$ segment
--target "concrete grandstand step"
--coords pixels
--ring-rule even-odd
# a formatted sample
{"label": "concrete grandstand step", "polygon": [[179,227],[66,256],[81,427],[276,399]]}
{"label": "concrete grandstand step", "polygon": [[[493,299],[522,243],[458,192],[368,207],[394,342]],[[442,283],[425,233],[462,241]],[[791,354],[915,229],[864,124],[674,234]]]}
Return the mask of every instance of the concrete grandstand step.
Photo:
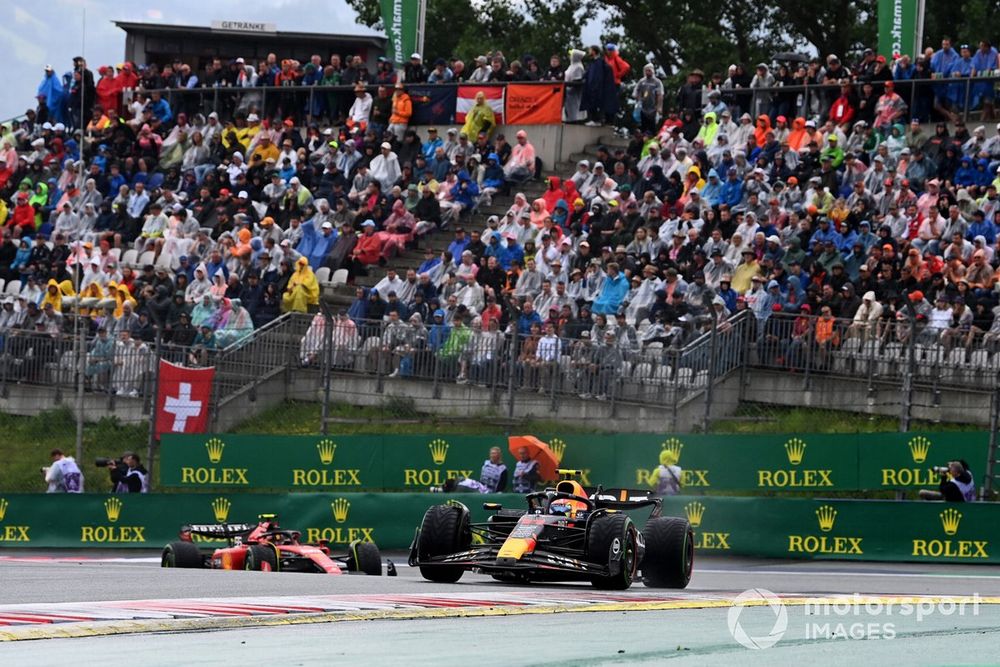
{"label": "concrete grandstand step", "polygon": [[623,147],[627,147],[630,139],[614,134],[606,134],[599,137],[600,144],[610,148],[619,146]]}

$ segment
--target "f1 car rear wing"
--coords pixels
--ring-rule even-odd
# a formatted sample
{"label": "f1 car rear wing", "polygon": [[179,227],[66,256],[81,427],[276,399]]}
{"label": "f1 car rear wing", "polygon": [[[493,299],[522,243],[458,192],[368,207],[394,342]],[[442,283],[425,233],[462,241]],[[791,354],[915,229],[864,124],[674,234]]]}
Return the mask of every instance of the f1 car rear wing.
{"label": "f1 car rear wing", "polygon": [[224,524],[194,524],[183,526],[180,533],[187,533],[220,539],[232,539],[236,537],[244,536],[255,529],[258,524],[254,523],[228,523]]}
{"label": "f1 car rear wing", "polygon": [[599,486],[590,496],[596,507],[600,508],[618,510],[632,510],[647,507],[653,507],[650,517],[653,518],[659,516],[662,503],[661,498],[653,496],[650,490],[623,489],[605,489]]}

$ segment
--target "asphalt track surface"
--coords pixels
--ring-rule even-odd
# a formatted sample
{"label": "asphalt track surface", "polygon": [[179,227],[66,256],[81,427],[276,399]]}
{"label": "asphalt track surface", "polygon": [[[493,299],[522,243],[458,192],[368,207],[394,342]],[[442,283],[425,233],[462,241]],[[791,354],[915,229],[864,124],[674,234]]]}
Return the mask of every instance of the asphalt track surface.
{"label": "asphalt track surface", "polygon": [[[677,660],[699,664],[745,664],[895,660],[901,664],[996,663],[996,646],[1000,645],[1000,605],[986,602],[958,610],[923,597],[927,610],[921,619],[902,613],[903,596],[975,596],[1000,601],[1000,569],[980,566],[699,558],[690,587],[683,592],[648,589],[640,584],[612,600],[601,598],[586,584],[512,586],[470,573],[454,586],[426,583],[413,568],[399,567],[398,578],[159,569],[152,554],[59,554],[0,550],[0,623],[5,611],[33,604],[59,609],[59,605],[113,604],[98,601],[177,601],[198,598],[285,601],[290,605],[310,599],[334,600],[428,601],[422,608],[265,618],[261,626],[244,624],[261,620],[192,619],[123,627],[132,634],[1,642],[0,664],[63,665],[69,655],[76,664],[92,664],[126,652],[131,663],[147,665],[222,665],[257,660],[306,665],[352,660],[372,665],[508,664],[658,664]],[[765,589],[783,596],[787,627],[773,648],[751,651],[734,640],[732,599],[746,589]],[[752,640],[766,644],[780,614],[765,604],[738,609],[737,626]],[[874,596],[840,614],[837,606],[805,607],[801,598],[854,595]],[[38,626],[45,635],[74,624]],[[479,607],[451,609],[472,598]],[[386,554],[400,566],[406,559],[403,554]],[[523,600],[523,607],[508,607],[504,601]],[[901,605],[887,615],[887,602]]]}

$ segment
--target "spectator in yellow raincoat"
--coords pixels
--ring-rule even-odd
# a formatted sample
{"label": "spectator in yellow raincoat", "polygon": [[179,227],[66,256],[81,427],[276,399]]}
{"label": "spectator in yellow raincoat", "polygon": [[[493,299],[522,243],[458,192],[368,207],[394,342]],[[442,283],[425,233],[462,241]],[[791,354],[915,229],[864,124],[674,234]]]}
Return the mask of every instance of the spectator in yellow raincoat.
{"label": "spectator in yellow raincoat", "polygon": [[129,302],[135,308],[137,304],[136,300],[132,297],[126,285],[120,285],[112,281],[108,283],[106,290],[108,298],[115,300],[114,318],[122,317],[124,303]]}
{"label": "spectator in yellow raincoat", "polygon": [[49,279],[46,290],[39,307],[43,310],[47,303],[51,303],[56,313],[62,312],[62,301],[63,297],[71,297],[75,295],[72,284],[69,280],[64,281],[60,283],[54,279]]}
{"label": "spectator in yellow raincoat", "polygon": [[466,119],[461,131],[468,137],[470,141],[475,141],[480,132],[485,132],[488,139],[496,126],[494,113],[492,109],[486,102],[485,94],[481,91],[476,94],[476,100],[475,104],[466,115]]}
{"label": "spectator in yellow raincoat", "polygon": [[91,282],[88,286],[83,289],[79,295],[81,307],[80,312],[83,316],[94,318],[100,317],[101,311],[95,303],[93,308],[83,307],[83,299],[96,299],[98,303],[106,297],[100,284],[96,282]]}
{"label": "spectator in yellow raincoat", "polygon": [[296,268],[289,281],[283,297],[283,309],[287,312],[308,312],[309,307],[318,305],[320,292],[318,282],[305,257],[300,257],[296,263]]}

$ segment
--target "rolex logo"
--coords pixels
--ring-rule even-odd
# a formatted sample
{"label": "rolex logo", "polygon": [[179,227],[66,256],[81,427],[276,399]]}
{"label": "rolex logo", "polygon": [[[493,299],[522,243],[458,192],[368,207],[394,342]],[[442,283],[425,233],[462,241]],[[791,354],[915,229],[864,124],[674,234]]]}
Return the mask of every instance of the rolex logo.
{"label": "rolex logo", "polygon": [[824,505],[815,511],[821,532],[828,532],[833,529],[837,514],[837,510],[828,505]]}
{"label": "rolex logo", "polygon": [[784,444],[788,460],[791,465],[797,465],[801,463],[803,459],[806,446],[806,443],[802,440],[798,438],[792,438]]}
{"label": "rolex logo", "polygon": [[122,501],[119,498],[113,497],[105,500],[104,505],[108,521],[112,523],[116,522],[119,518],[123,505]]}
{"label": "rolex logo", "polygon": [[686,504],[684,508],[685,514],[689,522],[692,527],[700,527],[705,510],[704,505],[697,501]]}
{"label": "rolex logo", "polygon": [[445,462],[447,454],[450,445],[443,439],[435,439],[429,443],[428,447],[429,447],[433,461],[436,465],[440,465]]}
{"label": "rolex logo", "polygon": [[224,442],[217,438],[210,438],[205,444],[208,456],[211,463],[216,464],[220,462],[222,457],[225,446]]}
{"label": "rolex logo", "polygon": [[347,519],[350,506],[350,502],[343,498],[338,498],[331,503],[331,508],[334,519],[337,523],[344,523]]}
{"label": "rolex logo", "polygon": [[9,504],[7,500],[3,498],[0,498],[0,521],[4,520],[6,512],[8,508]]}
{"label": "rolex logo", "polygon": [[678,438],[670,438],[661,444],[661,450],[672,452],[677,463],[679,463],[684,445]]}
{"label": "rolex logo", "polygon": [[227,498],[219,497],[212,501],[211,505],[216,522],[220,523],[224,523],[227,521],[229,512],[231,507],[231,503]]}
{"label": "rolex logo", "polygon": [[549,449],[555,456],[557,464],[562,461],[567,445],[563,440],[556,438],[549,441]]}
{"label": "rolex logo", "polygon": [[327,465],[331,464],[334,459],[337,444],[330,440],[325,439],[318,442],[316,446],[322,464]]}
{"label": "rolex logo", "polygon": [[963,514],[954,509],[950,508],[941,512],[940,515],[943,529],[945,534],[951,536],[956,534]]}
{"label": "rolex logo", "polygon": [[926,459],[932,442],[927,438],[922,436],[918,436],[911,439],[908,444],[914,463],[923,463]]}

